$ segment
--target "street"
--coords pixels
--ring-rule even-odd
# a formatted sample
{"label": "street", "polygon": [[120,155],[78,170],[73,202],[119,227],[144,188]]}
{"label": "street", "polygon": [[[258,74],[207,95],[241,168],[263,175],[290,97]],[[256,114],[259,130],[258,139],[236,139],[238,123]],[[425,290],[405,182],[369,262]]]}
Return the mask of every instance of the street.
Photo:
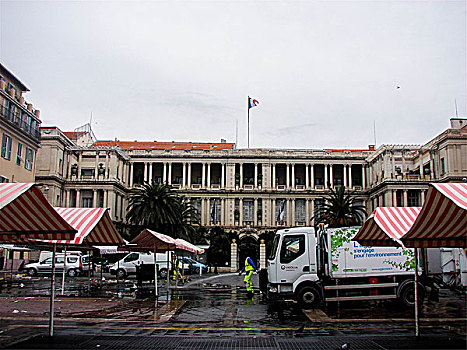
{"label": "street", "polygon": [[[352,349],[457,348],[465,348],[466,320],[465,297],[446,290],[440,292],[439,302],[425,301],[421,313],[421,340],[414,337],[413,311],[399,306],[395,301],[356,303],[306,311],[293,306],[270,306],[256,289],[253,299],[248,299],[243,284],[243,277],[229,273],[219,275],[191,276],[191,281],[177,288],[172,285],[167,302],[166,288],[161,281],[158,309],[154,310],[154,300],[150,298],[136,299],[124,294],[111,284],[115,297],[71,297],[57,296],[54,340],[50,341],[47,336],[49,299],[45,297],[16,296],[6,297],[4,293],[0,304],[1,326],[0,340],[2,347],[19,349],[52,348],[58,349],[73,348],[149,348],[153,347],[177,349],[192,348],[295,348],[306,348],[311,342],[323,349],[334,349],[347,342],[351,342]],[[71,285],[86,285],[86,278],[71,280]],[[32,283],[36,288],[49,280],[41,278],[41,283]],[[28,290],[29,286],[26,279],[22,290]],[[254,285],[258,287],[258,276],[254,275]],[[123,285],[134,284],[135,280]]]}

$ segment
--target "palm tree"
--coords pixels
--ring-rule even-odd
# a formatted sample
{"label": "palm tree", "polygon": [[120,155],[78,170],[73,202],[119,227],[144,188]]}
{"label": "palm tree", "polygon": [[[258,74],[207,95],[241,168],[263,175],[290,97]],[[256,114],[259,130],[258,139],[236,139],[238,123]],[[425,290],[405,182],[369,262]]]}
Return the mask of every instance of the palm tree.
{"label": "palm tree", "polygon": [[151,184],[147,183],[143,184],[141,188],[136,188],[130,199],[128,207],[127,220],[132,224],[164,233],[176,238],[180,237],[184,238],[188,238],[188,234],[193,230],[192,224],[196,224],[197,212],[187,199],[178,195],[170,185],[154,183],[153,181]]}
{"label": "palm tree", "polygon": [[326,197],[323,205],[316,212],[313,218],[316,226],[319,223],[326,223],[331,227],[340,227],[356,225],[360,225],[364,222],[366,215],[366,208],[364,205],[356,204],[356,195],[354,191],[348,192],[345,191],[345,186],[340,186],[335,190],[330,187],[330,194]]}

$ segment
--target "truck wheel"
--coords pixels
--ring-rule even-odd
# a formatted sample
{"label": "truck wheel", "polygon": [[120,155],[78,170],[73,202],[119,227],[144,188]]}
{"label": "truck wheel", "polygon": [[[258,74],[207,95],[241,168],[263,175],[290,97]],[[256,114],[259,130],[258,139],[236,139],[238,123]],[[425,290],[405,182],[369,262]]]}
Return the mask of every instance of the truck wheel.
{"label": "truck wheel", "polygon": [[117,277],[120,279],[122,279],[126,277],[126,273],[124,269],[118,269],[117,272]]}
{"label": "truck wheel", "polygon": [[78,273],[77,272],[75,269],[69,269],[67,273],[69,277],[76,277]]}
{"label": "truck wheel", "polygon": [[[400,294],[400,299],[403,304],[407,307],[410,308],[414,306],[415,302],[415,300],[414,283],[407,283],[403,288]],[[418,303],[420,306],[423,302],[425,295],[425,291],[423,286],[419,284],[418,289]]]}
{"label": "truck wheel", "polygon": [[160,278],[165,279],[167,276],[167,270],[168,269],[164,268],[160,270],[159,269],[159,274]]}
{"label": "truck wheel", "polygon": [[319,291],[315,288],[310,286],[305,286],[300,289],[298,293],[298,302],[301,308],[306,309],[313,309],[319,306],[321,302],[321,299]]}
{"label": "truck wheel", "polygon": [[29,268],[27,271],[28,275],[31,276],[36,276],[37,274],[37,270],[33,268]]}

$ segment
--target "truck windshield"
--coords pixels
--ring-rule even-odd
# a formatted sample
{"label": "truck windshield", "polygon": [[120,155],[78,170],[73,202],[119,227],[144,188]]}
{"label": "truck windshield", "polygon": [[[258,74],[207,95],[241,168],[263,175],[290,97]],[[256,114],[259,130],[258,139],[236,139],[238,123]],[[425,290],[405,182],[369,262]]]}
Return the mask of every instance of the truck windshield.
{"label": "truck windshield", "polygon": [[276,234],[274,238],[273,244],[269,257],[270,260],[273,260],[275,257],[279,242],[280,238],[280,235],[278,234]]}

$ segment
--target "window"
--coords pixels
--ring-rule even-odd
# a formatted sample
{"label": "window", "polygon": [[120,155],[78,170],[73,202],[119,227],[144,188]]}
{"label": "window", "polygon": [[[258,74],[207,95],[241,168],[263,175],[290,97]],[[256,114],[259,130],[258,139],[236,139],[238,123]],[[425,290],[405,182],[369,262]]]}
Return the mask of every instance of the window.
{"label": "window", "polygon": [[0,183],[9,183],[9,179],[3,176],[0,176]]}
{"label": "window", "polygon": [[280,235],[276,234],[273,241],[273,245],[270,253],[269,258],[271,260],[275,259],[276,253],[278,246],[280,238]]}
{"label": "window", "polygon": [[306,219],[306,204],[305,200],[301,199],[297,199],[295,203],[295,219],[296,221],[301,223],[305,223]]}
{"label": "window", "polygon": [[254,218],[254,201],[249,199],[248,200],[244,200],[243,205],[243,221],[246,221],[253,222]]}
{"label": "window", "polygon": [[210,213],[211,217],[211,222],[215,224],[220,222],[221,218],[221,203],[219,199],[213,199],[212,201],[211,199],[211,205],[210,207],[211,209]]}
{"label": "window", "polygon": [[132,253],[130,254],[126,257],[124,258],[124,262],[129,262],[137,260],[139,258],[139,254],[137,253]]}
{"label": "window", "polygon": [[420,205],[420,192],[422,191],[416,190],[408,190],[407,192],[408,202],[408,206],[411,207],[419,207]]}
{"label": "window", "polygon": [[64,256],[60,257],[56,257],[55,260],[56,263],[60,263],[63,264],[65,260],[64,261]]}
{"label": "window", "polygon": [[305,250],[305,237],[302,233],[301,235],[290,235],[284,236],[282,243],[280,255],[280,263],[289,263],[291,262],[303,254]]}
{"label": "window", "polygon": [[33,165],[33,150],[27,147],[26,146],[25,164],[24,168],[25,167],[28,170],[32,171]]}
{"label": "window", "polygon": [[10,160],[11,158],[11,154],[12,138],[9,136],[5,134],[3,134],[2,142],[1,157],[6,158],[4,159]]}
{"label": "window", "polygon": [[92,208],[93,206],[93,191],[91,190],[84,190],[80,193],[82,193],[82,196],[81,207],[86,208]]}
{"label": "window", "polygon": [[444,175],[445,173],[445,159],[443,158],[442,157],[440,161],[441,163],[441,175]]}
{"label": "window", "polygon": [[22,151],[22,144],[18,142],[17,149],[17,156],[16,163],[19,167],[21,165],[22,157],[21,159]]}
{"label": "window", "polygon": [[76,263],[78,259],[76,256],[72,256],[74,257],[67,257],[67,262],[70,263]]}

